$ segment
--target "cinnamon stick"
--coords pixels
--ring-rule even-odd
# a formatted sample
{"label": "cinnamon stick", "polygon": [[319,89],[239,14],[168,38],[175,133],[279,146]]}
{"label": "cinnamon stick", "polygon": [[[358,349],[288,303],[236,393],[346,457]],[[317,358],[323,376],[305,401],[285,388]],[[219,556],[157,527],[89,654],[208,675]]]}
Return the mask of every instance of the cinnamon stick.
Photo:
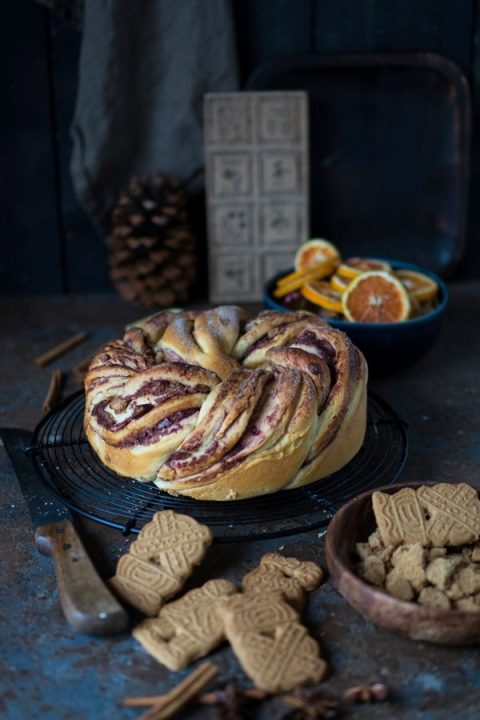
{"label": "cinnamon stick", "polygon": [[[153,696],[142,696],[126,698],[123,703],[125,706],[132,707],[149,707],[163,702],[165,695],[155,695]],[[201,694],[194,698],[194,702],[203,705],[214,705],[218,703],[218,692],[214,691],[210,691]],[[269,692],[256,688],[247,688],[242,690],[242,696],[248,699],[255,700],[262,700],[269,696]]]}
{"label": "cinnamon stick", "polygon": [[151,695],[153,696],[148,696],[128,697],[123,700],[123,705],[127,707],[151,707],[157,705],[163,701],[164,695]]}
{"label": "cinnamon stick", "polygon": [[150,709],[139,717],[138,720],[166,720],[172,717],[190,703],[201,691],[205,686],[209,684],[218,673],[218,667],[211,662],[207,661],[194,670],[190,675],[164,695],[146,697],[126,698],[123,704],[130,707],[140,707],[150,705]]}
{"label": "cinnamon stick", "polygon": [[[263,700],[269,696],[270,692],[257,688],[254,687],[250,688],[241,689],[241,696],[246,699],[251,700]],[[214,691],[203,693],[196,699],[197,704],[208,705],[214,705],[218,703],[218,693]]]}
{"label": "cinnamon stick", "polygon": [[59,400],[60,400],[64,376],[60,370],[54,370],[52,374],[47,394],[43,403],[43,411],[46,413],[50,412],[57,407]]}
{"label": "cinnamon stick", "polygon": [[88,336],[87,332],[80,332],[61,343],[60,343],[41,355],[34,359],[34,363],[39,367],[43,367],[67,352],[69,350],[83,342]]}

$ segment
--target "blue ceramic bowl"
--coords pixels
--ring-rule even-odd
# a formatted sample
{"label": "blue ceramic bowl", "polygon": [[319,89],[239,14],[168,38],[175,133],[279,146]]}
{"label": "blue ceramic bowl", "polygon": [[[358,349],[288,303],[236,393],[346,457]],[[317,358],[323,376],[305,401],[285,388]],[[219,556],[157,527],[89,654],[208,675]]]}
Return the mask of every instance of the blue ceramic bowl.
{"label": "blue ceramic bowl", "polygon": [[[409,366],[424,356],[433,345],[439,334],[448,301],[448,292],[445,283],[436,274],[409,263],[386,259],[394,269],[407,269],[421,272],[435,280],[439,287],[438,305],[430,312],[417,318],[397,323],[358,323],[335,319],[325,319],[330,325],[343,331],[349,336],[356,346],[360,348],[366,357],[371,372],[376,375],[385,374]],[[292,271],[291,268],[277,274],[265,283],[263,298],[265,307],[287,313],[288,309],[275,299],[272,294],[278,279]]]}

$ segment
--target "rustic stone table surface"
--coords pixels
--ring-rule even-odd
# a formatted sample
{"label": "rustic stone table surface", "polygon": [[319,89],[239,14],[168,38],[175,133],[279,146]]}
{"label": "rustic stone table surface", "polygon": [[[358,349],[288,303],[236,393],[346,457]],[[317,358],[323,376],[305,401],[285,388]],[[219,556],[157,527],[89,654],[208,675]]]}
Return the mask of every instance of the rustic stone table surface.
{"label": "rustic stone table surface", "polygon": [[[0,531],[1,594],[0,677],[0,715],[10,720],[37,717],[43,720],[134,719],[141,711],[121,707],[124,696],[164,693],[187,673],[170,674],[144,652],[128,633],[109,638],[92,638],[76,635],[65,622],[60,609],[52,561],[35,551],[30,520],[7,455],[0,449],[1,514]],[[390,702],[352,706],[344,715],[353,718],[395,718],[435,720],[478,719],[480,702],[480,656],[478,648],[448,648],[413,642],[374,627],[348,606],[328,580],[311,598],[305,622],[321,642],[331,670],[324,689],[335,697],[354,684],[383,680],[393,691]],[[480,334],[477,327],[480,308],[480,282],[463,282],[450,285],[451,300],[442,334],[433,350],[414,367],[370,384],[410,425],[410,454],[401,480],[466,481],[480,486]],[[67,370],[105,340],[119,335],[123,324],[138,317],[139,312],[111,296],[71,296],[65,297],[8,298],[0,301],[2,410],[2,425],[32,430],[43,415],[41,408],[52,366]],[[323,563],[323,541],[318,529],[304,534],[260,542],[212,545],[202,566],[195,571],[190,586],[220,575],[236,580],[256,565],[263,552],[275,550]],[[131,542],[118,531],[77,517],[79,531],[101,575],[108,578],[119,555]],[[88,330],[90,339],[44,370],[33,365],[32,358],[79,330]],[[232,679],[239,684],[247,683],[229,648],[225,646],[211,657],[221,668],[220,683]],[[286,710],[278,701],[272,700],[248,712],[248,717],[279,718]],[[185,711],[183,717],[215,717],[214,709]],[[79,389],[69,375],[65,393]]]}

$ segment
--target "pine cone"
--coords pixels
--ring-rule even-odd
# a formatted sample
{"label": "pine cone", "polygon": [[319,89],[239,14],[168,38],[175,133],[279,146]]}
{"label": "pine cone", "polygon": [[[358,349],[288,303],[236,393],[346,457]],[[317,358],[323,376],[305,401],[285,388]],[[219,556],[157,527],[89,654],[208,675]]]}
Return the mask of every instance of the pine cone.
{"label": "pine cone", "polygon": [[117,205],[112,212],[112,233],[109,244],[111,250],[109,258],[110,276],[119,294],[127,301],[145,307],[165,307],[185,302],[188,298],[190,288],[196,277],[196,267],[197,263],[195,241],[188,222],[185,192],[179,184],[161,173],[150,180],[142,181],[135,178],[130,181],[128,192],[120,194]]}

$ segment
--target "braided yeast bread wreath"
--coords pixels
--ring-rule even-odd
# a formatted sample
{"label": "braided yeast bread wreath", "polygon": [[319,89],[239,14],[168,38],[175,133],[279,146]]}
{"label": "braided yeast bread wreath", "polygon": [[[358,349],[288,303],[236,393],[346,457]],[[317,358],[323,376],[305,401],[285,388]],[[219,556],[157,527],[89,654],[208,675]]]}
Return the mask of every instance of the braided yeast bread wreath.
{"label": "braided yeast bread wreath", "polygon": [[104,464],[120,474],[143,482],[152,481],[162,490],[207,500],[242,499],[308,484],[341,468],[357,453],[363,441],[366,427],[366,392],[367,370],[364,358],[344,333],[332,328],[311,313],[264,311],[251,321],[239,307],[225,306],[202,312],[165,310],[128,328],[123,339],[110,344],[94,357],[85,380],[86,398],[85,427],[88,440]]}

